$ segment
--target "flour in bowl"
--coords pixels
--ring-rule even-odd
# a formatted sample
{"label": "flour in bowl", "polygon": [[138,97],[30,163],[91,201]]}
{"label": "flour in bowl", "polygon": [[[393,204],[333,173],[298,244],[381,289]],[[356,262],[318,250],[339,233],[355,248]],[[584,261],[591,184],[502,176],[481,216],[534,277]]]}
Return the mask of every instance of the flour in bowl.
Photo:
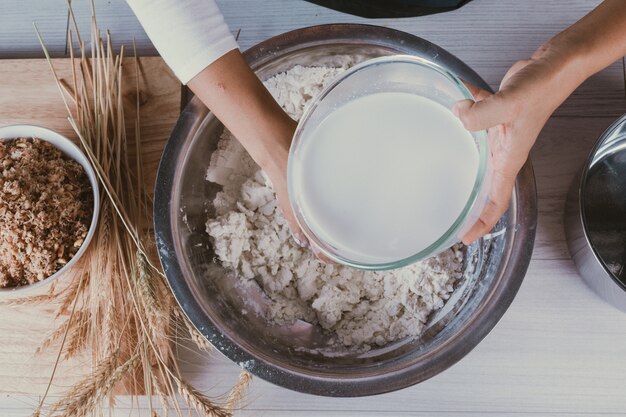
{"label": "flour in bowl", "polygon": [[[299,247],[291,236],[288,226],[277,203],[270,184],[260,169],[230,132],[225,131],[211,159],[206,179],[224,187],[214,199],[215,213],[206,224],[206,231],[212,238],[216,255],[223,266],[234,271],[241,281],[256,280],[271,300],[266,318],[277,325],[302,320],[319,325],[327,332],[334,334],[338,343],[352,348],[367,350],[409,336],[420,335],[430,314],[444,305],[462,274],[463,253],[457,245],[435,257],[392,271],[362,271],[343,266],[326,264],[316,258],[310,250]],[[295,119],[299,119],[308,102],[329,82],[346,68],[314,67],[297,66],[271,78],[264,83],[281,106]]]}

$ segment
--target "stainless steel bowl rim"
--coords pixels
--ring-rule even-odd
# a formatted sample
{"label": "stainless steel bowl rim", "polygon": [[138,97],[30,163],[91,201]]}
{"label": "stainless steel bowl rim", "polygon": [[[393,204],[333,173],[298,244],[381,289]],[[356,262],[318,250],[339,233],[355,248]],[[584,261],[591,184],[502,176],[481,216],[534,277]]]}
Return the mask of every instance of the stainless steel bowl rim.
{"label": "stainless steel bowl rim", "polygon": [[[272,383],[294,390],[312,394],[330,396],[358,396],[378,394],[403,388],[425,380],[453,365],[475,347],[497,323],[512,301],[520,286],[529,264],[534,243],[537,215],[535,182],[531,162],[527,162],[521,170],[516,183],[516,207],[515,230],[512,236],[511,248],[500,262],[512,267],[507,270],[506,285],[498,285],[480,303],[472,320],[456,335],[454,345],[435,353],[427,366],[419,363],[381,375],[362,377],[339,375],[333,378],[321,377],[289,366],[278,367],[271,363],[262,355],[257,355],[239,346],[222,334],[211,320],[207,320],[199,303],[186,283],[175,249],[171,223],[173,219],[170,205],[178,158],[184,143],[185,133],[199,126],[209,112],[195,97],[182,112],[162,155],[156,183],[154,215],[156,240],[160,258],[170,286],[183,311],[201,334],[229,358],[254,374]],[[244,53],[253,70],[271,61],[274,54],[291,50],[300,50],[320,42],[375,45],[404,54],[413,54],[425,57],[447,68],[464,79],[487,91],[491,89],[474,71],[456,57],[439,47],[421,38],[389,28],[356,24],[334,24],[309,27],[285,33],[258,44]]]}

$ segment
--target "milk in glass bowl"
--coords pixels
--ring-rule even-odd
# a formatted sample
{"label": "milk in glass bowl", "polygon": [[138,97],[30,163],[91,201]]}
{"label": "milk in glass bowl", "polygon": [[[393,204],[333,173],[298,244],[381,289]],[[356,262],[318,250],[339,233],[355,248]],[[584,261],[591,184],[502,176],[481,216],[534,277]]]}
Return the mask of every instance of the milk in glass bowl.
{"label": "milk in glass bowl", "polygon": [[298,222],[308,239],[333,261],[361,269],[377,270],[397,268],[437,254],[457,242],[478,218],[487,201],[489,151],[486,131],[468,132],[450,109],[457,101],[474,97],[454,74],[428,60],[412,56],[397,55],[368,60],[343,73],[321,92],[306,110],[297,127],[290,151],[288,169],[289,197]]}

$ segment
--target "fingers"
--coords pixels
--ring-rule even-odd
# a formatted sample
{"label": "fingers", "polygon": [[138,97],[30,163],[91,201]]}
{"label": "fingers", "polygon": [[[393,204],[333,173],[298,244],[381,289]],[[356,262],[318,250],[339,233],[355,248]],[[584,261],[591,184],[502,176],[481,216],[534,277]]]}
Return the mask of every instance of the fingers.
{"label": "fingers", "polygon": [[286,182],[281,179],[285,178],[281,176],[276,178],[272,183],[275,188],[279,206],[288,225],[293,239],[301,248],[309,248],[318,259],[326,263],[335,263],[324,254],[319,247],[312,242],[310,242],[300,227],[298,223],[289,200]]}
{"label": "fingers", "polygon": [[491,231],[498,221],[506,211],[509,205],[515,182],[515,176],[506,176],[496,173],[492,180],[492,184],[489,195],[489,200],[475,224],[466,232],[461,241],[467,245]]}
{"label": "fingers", "polygon": [[462,242],[466,245],[468,245],[491,231],[504,212],[505,212],[508,205],[506,206],[499,204],[490,200],[484,210],[480,217],[476,222],[466,233],[462,238]]}
{"label": "fingers", "polygon": [[291,232],[291,235],[293,239],[299,247],[305,248],[309,246],[309,243],[306,237],[303,233],[293,232],[294,228],[294,227],[290,225],[289,227]]}
{"label": "fingers", "polygon": [[302,248],[309,248],[317,258],[323,262],[334,264],[332,260],[326,256],[318,246],[312,242],[309,241],[304,233],[299,226],[292,209],[291,205],[287,203],[283,205],[279,197],[279,203],[284,216],[289,226],[294,241]]}
{"label": "fingers", "polygon": [[327,257],[315,243],[309,241],[304,233],[299,226],[291,207],[288,203],[284,207],[281,203],[281,209],[288,224],[294,241],[302,248],[309,248],[318,259],[326,263],[334,263],[331,259]]}
{"label": "fingers", "polygon": [[316,257],[320,260],[325,263],[332,264],[336,264],[328,257],[327,257],[317,245],[313,243],[313,244],[309,245],[311,246],[311,250]]}
{"label": "fingers", "polygon": [[507,102],[501,98],[499,94],[493,94],[479,101],[465,100],[457,102],[452,108],[452,112],[459,117],[465,128],[471,131],[485,130],[502,123],[508,122],[511,116],[509,106]]}
{"label": "fingers", "polygon": [[460,118],[466,128],[471,131],[484,130],[504,122],[502,119],[505,114],[501,112],[498,114],[494,114],[493,107],[499,107],[499,110],[502,110],[502,103],[499,97],[464,80],[461,80],[474,97],[474,101],[470,100],[461,101],[456,103],[452,110],[455,115]]}
{"label": "fingers", "polygon": [[297,244],[302,247],[305,248],[309,246],[309,242],[306,236],[299,226],[294,214],[291,206],[288,201],[283,203],[284,198],[279,198],[279,204],[284,217],[288,224],[292,237]]}

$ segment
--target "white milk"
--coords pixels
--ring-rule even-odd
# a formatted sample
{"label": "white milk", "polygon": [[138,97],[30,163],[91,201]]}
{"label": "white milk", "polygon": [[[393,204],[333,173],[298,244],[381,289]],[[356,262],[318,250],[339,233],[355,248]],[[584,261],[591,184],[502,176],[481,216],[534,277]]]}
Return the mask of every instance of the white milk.
{"label": "white milk", "polygon": [[301,211],[314,234],[337,249],[345,258],[366,263],[393,262],[415,254],[431,245],[445,233],[459,216],[468,200],[476,178],[479,161],[478,151],[470,134],[447,108],[429,99],[409,93],[386,92],[364,96],[344,105],[328,115],[308,137],[303,137],[302,148],[294,170],[294,187],[300,195]]}

